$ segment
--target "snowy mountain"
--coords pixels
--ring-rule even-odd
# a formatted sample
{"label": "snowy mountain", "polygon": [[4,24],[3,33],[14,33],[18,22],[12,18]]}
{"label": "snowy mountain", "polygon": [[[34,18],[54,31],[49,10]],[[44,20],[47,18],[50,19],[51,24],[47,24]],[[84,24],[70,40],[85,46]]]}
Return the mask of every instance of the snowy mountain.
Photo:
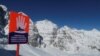
{"label": "snowy mountain", "polygon": [[65,26],[61,28],[60,28],[57,33],[57,37],[55,41],[55,46],[61,49],[62,50],[64,50],[70,52],[75,52],[73,53],[78,52],[92,52],[90,51],[97,52],[95,51],[99,52],[100,50],[100,31],[99,31],[95,29],[91,30],[92,31],[81,30],[73,29],[66,26]]}
{"label": "snowy mountain", "polygon": [[[29,40],[30,43],[32,40],[33,39],[37,36],[34,36],[39,33],[43,38],[44,40],[42,41],[46,44],[46,48],[40,47],[42,48],[37,48],[33,46],[34,47],[30,46],[30,45],[34,43],[33,42],[29,45],[25,45],[21,45],[21,55],[26,56],[24,55],[28,56],[27,55],[33,56],[31,55],[38,56],[42,56],[40,55],[47,56],[49,55],[54,56],[74,56],[72,55],[77,56],[77,55],[80,56],[90,56],[88,55],[93,56],[99,56],[100,50],[100,31],[96,29],[90,30],[89,31],[85,30],[80,30],[73,28],[71,28],[67,26],[62,27],[59,29],[57,25],[52,22],[48,20],[44,20],[38,21],[35,23],[32,22],[32,19],[30,22],[30,26],[29,37],[30,35]],[[8,32],[8,28],[10,27],[5,27],[5,32]],[[9,44],[8,47],[5,47],[9,49]],[[26,53],[27,51],[25,50],[28,50],[28,53]],[[47,54],[42,54],[42,53],[46,53]],[[33,30],[36,29],[35,31]],[[49,50],[51,51],[48,51]],[[24,54],[25,53],[27,54]]]}
{"label": "snowy mountain", "polygon": [[[27,44],[21,44],[20,49],[20,55],[23,56],[100,56],[100,31],[96,29],[90,30],[79,30],[75,28],[71,28],[67,26],[64,26],[60,28],[58,28],[57,24],[53,23],[53,22],[46,19],[47,20],[43,20],[34,22],[30,19],[29,30],[29,43]],[[7,44],[7,37],[6,39],[4,38],[0,38],[0,55],[5,56],[15,56],[16,45],[13,45]],[[43,42],[41,47],[39,47],[39,45],[35,39],[36,38],[39,36],[42,36],[43,38]],[[6,25],[4,29],[5,33],[5,35],[8,35],[9,31],[9,21],[7,25]],[[4,11],[7,11],[7,8],[5,6],[1,5],[0,6],[1,7],[3,7]],[[5,18],[8,18],[8,15],[5,15]],[[45,43],[45,45],[47,46],[43,47]],[[27,15],[24,13],[23,13],[23,14]],[[2,43],[3,41],[3,45]]]}
{"label": "snowy mountain", "polygon": [[3,48],[7,41],[8,40],[4,37],[6,37],[4,33],[4,29],[7,23],[7,10],[6,6],[2,5],[0,5],[0,48]]}
{"label": "snowy mountain", "polygon": [[58,29],[57,25],[52,22],[48,20],[41,20],[43,21],[38,21],[36,22],[36,26],[38,30],[40,35],[44,38],[44,42],[49,46],[51,46],[52,44],[52,46],[64,51],[69,52],[74,52],[72,53],[76,52],[74,53],[79,52],[88,52],[86,51],[91,52],[93,51],[94,52],[98,51],[96,52],[100,52],[100,31],[96,29],[94,29],[89,31],[85,30],[80,30],[73,28],[71,28],[67,26],[61,27],[62,28]]}
{"label": "snowy mountain", "polygon": [[47,45],[51,43],[50,42],[51,38],[53,38],[54,28],[56,30],[57,29],[57,25],[52,22],[48,20],[41,20],[43,21],[38,21],[36,22],[36,26],[40,35],[44,38],[44,41]]}

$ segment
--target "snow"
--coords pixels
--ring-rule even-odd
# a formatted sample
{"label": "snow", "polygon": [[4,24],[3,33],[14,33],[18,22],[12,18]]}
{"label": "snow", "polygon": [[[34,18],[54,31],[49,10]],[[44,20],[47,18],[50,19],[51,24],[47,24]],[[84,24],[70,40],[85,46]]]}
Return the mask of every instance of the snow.
{"label": "snow", "polygon": [[[27,44],[21,44],[20,47],[20,55],[23,56],[52,56],[52,55],[42,50],[43,49],[33,47]],[[16,50],[16,45],[7,45],[5,49],[8,50]]]}
{"label": "snow", "polygon": [[[98,51],[100,48],[100,31],[96,29],[90,30],[89,31],[85,30],[79,30],[75,28],[71,28],[67,26],[61,27],[61,28],[57,30],[57,34],[56,38],[54,39],[54,43],[50,45],[50,41],[53,36],[53,34],[51,34],[55,31],[52,29],[56,28],[57,29],[58,27],[57,25],[52,22],[48,20],[37,21],[35,25],[32,21],[31,19],[30,21],[30,25],[29,36],[32,38],[35,32],[33,32],[34,25],[35,26],[36,26],[38,30],[40,35],[43,36],[44,40],[44,43],[47,45],[46,48],[40,47],[42,48],[38,48],[37,46],[37,48],[32,46],[28,44],[21,44],[20,49],[20,55],[25,56],[98,56],[100,55],[100,51]],[[15,51],[16,50],[16,46],[14,45],[7,45],[5,48],[5,50],[11,50]],[[5,28],[5,33],[8,34],[8,27],[9,29],[8,24]]]}
{"label": "snow", "polygon": [[[35,37],[34,35],[38,32],[34,32],[33,29],[36,27],[38,31],[39,34],[43,37],[43,41],[46,45],[46,48],[42,47],[41,48],[37,47],[33,47],[32,45],[28,44],[21,44],[20,47],[20,55],[23,56],[100,56],[100,31],[94,28],[95,29],[89,30],[82,30],[82,29],[80,30],[75,28],[67,27],[69,26],[64,26],[60,28],[58,28],[58,26],[54,23],[52,21],[46,20],[36,21],[36,23],[32,23],[34,22],[30,19],[29,30],[29,42],[31,42],[31,40]],[[11,45],[9,44],[4,47],[0,44],[0,55],[5,56],[15,56],[16,46],[17,45]],[[5,31],[5,35],[8,35],[9,31],[9,22],[4,29]],[[52,39],[53,40],[52,42],[54,43],[51,43],[51,41]],[[0,39],[1,42],[3,40],[1,39]],[[6,54],[8,55],[5,55]]]}
{"label": "snow", "polygon": [[56,28],[57,30],[57,25],[52,22],[48,20],[41,20],[43,21],[38,21],[36,22],[36,26],[38,30],[40,35],[44,38],[44,42],[48,45],[51,37],[53,37],[52,32],[53,34],[53,29]]}
{"label": "snow", "polygon": [[[88,31],[84,30],[80,30],[69,28],[66,26],[67,27],[63,26],[65,27],[60,28],[58,31],[57,37],[55,42],[56,44],[55,43],[56,47],[57,47],[61,49],[61,48],[68,52],[72,53],[76,53],[80,52],[84,53],[88,52],[87,53],[95,52],[99,52],[100,51],[96,50],[100,48],[100,40],[99,35],[100,37],[100,31],[99,31],[95,29]],[[91,48],[95,47],[94,48],[94,49]]]}
{"label": "snow", "polygon": [[[91,52],[91,53],[80,53],[80,52],[79,53],[67,53],[67,52],[65,52],[53,47],[48,47],[48,48],[36,48],[29,45],[28,44],[22,44],[20,45],[20,54],[21,56],[99,56],[100,55],[100,53],[93,53]],[[7,47],[5,47],[6,50],[3,50],[4,51],[0,50],[0,51],[2,51],[2,52],[0,52],[0,54],[3,53],[3,56],[14,56],[15,55],[15,53],[10,52],[11,51],[15,52],[15,49],[16,49],[16,45],[7,45]],[[5,55],[5,54],[8,54],[8,55]],[[6,52],[9,51],[9,52]],[[3,52],[4,52],[4,53]]]}
{"label": "snow", "polygon": [[4,11],[7,11],[7,7],[4,5],[0,5],[0,7],[2,7]]}

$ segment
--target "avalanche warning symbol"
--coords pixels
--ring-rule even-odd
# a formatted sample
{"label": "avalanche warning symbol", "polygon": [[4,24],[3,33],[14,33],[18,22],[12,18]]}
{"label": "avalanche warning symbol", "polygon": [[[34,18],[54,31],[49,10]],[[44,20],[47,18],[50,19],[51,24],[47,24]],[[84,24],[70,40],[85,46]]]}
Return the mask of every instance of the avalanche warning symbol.
{"label": "avalanche warning symbol", "polygon": [[10,17],[9,30],[9,44],[24,44],[28,42],[28,38],[29,26],[29,17],[26,15],[22,13],[12,12],[10,12]]}

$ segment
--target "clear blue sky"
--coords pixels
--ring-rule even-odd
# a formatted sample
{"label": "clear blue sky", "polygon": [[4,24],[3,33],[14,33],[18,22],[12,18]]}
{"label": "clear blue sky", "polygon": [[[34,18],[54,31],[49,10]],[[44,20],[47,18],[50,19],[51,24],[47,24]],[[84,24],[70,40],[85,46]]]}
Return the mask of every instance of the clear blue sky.
{"label": "clear blue sky", "polygon": [[52,21],[58,25],[58,26],[62,26],[67,25],[70,27],[81,29],[84,29],[89,30],[95,28],[100,30],[100,1],[98,0],[0,0],[0,4],[3,4],[7,6],[9,10],[22,11],[29,15],[32,19],[34,22],[40,20],[47,18],[47,19]]}

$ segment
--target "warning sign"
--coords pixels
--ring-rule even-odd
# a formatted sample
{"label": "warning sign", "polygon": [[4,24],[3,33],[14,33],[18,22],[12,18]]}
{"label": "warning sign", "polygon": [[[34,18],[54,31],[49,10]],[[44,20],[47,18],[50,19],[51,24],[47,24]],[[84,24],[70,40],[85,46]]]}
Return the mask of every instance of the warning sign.
{"label": "warning sign", "polygon": [[23,14],[24,13],[11,12],[10,11],[10,15],[9,19],[10,17],[9,30],[9,44],[23,44],[28,42],[28,38],[29,26],[29,17],[28,16]]}

